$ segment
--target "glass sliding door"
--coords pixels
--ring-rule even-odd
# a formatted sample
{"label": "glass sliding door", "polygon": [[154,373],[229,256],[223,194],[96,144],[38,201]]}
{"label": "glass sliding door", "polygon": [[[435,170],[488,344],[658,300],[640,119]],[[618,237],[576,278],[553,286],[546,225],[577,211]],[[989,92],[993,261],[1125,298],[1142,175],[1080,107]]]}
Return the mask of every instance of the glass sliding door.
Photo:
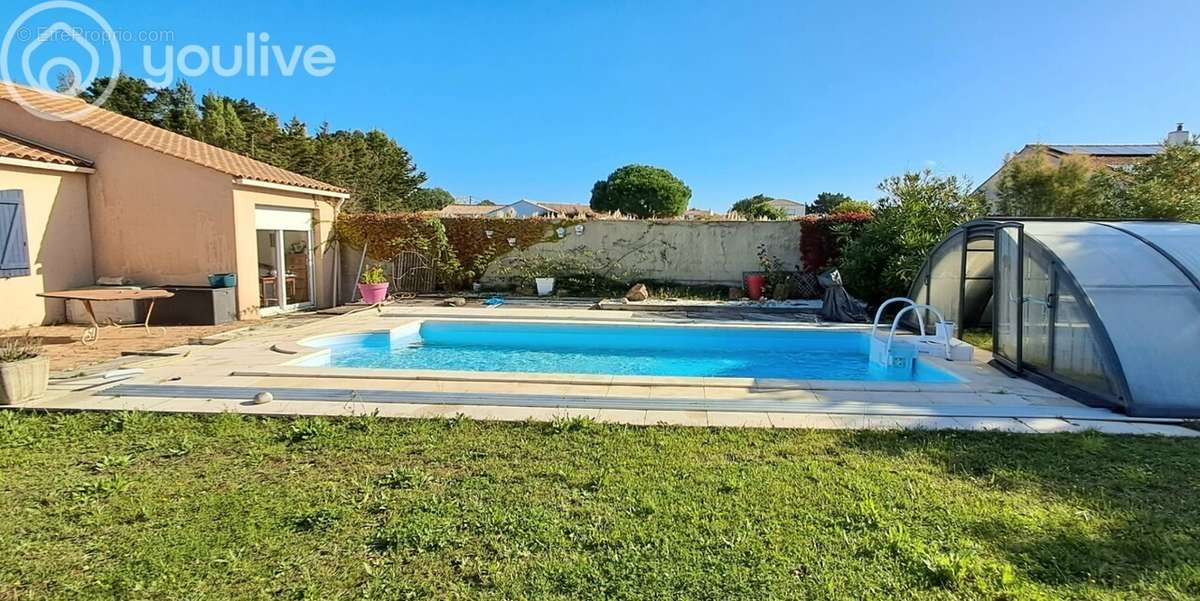
{"label": "glass sliding door", "polygon": [[278,284],[278,275],[280,271],[279,252],[279,231],[267,230],[256,230],[258,259],[259,306],[264,309],[280,307],[282,299]]}
{"label": "glass sliding door", "polygon": [[309,307],[313,304],[315,280],[314,261],[312,249],[311,211],[260,206],[255,208],[256,216],[256,232],[258,252],[258,281],[261,313],[267,314]]}
{"label": "glass sliding door", "polygon": [[311,241],[311,232],[289,231],[282,231],[284,264],[287,281],[285,285],[286,301],[285,305],[291,308],[298,308],[312,305],[312,261],[310,249]]}

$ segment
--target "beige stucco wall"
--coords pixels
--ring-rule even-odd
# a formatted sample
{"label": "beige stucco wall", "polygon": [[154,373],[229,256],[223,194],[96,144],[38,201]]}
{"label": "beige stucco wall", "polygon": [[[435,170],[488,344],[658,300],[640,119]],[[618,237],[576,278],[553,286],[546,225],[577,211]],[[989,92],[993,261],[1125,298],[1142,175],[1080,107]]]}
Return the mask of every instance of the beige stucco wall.
{"label": "beige stucco wall", "polygon": [[92,160],[96,172],[89,176],[88,190],[95,276],[126,276],[143,285],[178,284],[206,284],[209,273],[234,271],[236,264],[232,180],[231,176],[69,123],[45,120],[31,114],[12,102],[0,99],[0,128],[38,143]]}
{"label": "beige stucco wall", "polygon": [[[539,253],[553,253],[578,249],[586,249],[602,257],[620,260],[619,264],[635,278],[686,283],[703,283],[740,285],[744,272],[761,270],[758,255],[758,245],[763,244],[768,255],[776,256],[787,266],[800,265],[800,223],[795,221],[718,221],[640,220],[634,221],[602,220],[585,223],[583,235],[577,235],[571,230],[563,240],[538,244],[524,252]],[[484,282],[495,281],[496,262],[489,270]],[[505,257],[520,256],[514,253]]]}
{"label": "beige stucco wall", "polygon": [[87,174],[0,165],[0,190],[18,189],[23,191],[25,219],[31,275],[0,279],[0,329],[65,321],[64,301],[36,297],[38,293],[88,285],[93,282],[91,239],[88,213]]}
{"label": "beige stucco wall", "polygon": [[[0,100],[0,129],[92,161],[95,169],[87,184],[91,237],[91,262],[96,276],[125,276],[142,285],[206,285],[209,273],[238,272],[238,304],[242,318],[256,318],[258,301],[257,254],[253,214],[254,204],[298,208],[312,208],[318,212],[317,240],[328,238],[334,207],[319,196],[235,186],[232,176],[66,122],[50,121],[34,116],[12,102]],[[316,305],[327,306],[332,293],[325,287],[332,267],[332,254],[321,252],[317,260]]]}
{"label": "beige stucco wall", "polygon": [[259,291],[258,287],[259,267],[255,220],[255,207],[273,207],[312,210],[314,217],[314,297],[314,304],[318,307],[331,307],[333,262],[334,254],[328,240],[331,234],[335,213],[334,202],[320,196],[236,186],[234,190],[235,207],[234,218],[236,235],[238,287],[237,291],[239,312],[243,318],[257,317],[259,305]]}

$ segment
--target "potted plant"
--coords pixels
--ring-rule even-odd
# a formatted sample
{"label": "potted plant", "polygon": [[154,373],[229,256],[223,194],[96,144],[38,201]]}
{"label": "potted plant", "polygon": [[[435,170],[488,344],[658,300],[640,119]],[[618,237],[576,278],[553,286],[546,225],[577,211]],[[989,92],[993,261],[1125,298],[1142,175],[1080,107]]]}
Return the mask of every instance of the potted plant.
{"label": "potted plant", "polygon": [[381,265],[368,268],[361,276],[358,285],[358,290],[363,302],[370,305],[380,304],[386,299],[389,285],[386,272]]}
{"label": "potted plant", "polygon": [[41,341],[28,335],[18,338],[11,338],[0,341],[0,405],[9,405],[27,402],[43,395],[47,389],[49,377],[49,360],[42,355]]}

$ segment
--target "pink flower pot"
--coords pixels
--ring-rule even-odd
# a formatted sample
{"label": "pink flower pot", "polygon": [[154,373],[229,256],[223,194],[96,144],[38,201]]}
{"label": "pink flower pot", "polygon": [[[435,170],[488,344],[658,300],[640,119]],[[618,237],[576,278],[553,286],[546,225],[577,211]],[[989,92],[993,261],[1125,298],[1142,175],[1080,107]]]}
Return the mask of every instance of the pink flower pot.
{"label": "pink flower pot", "polygon": [[381,303],[386,299],[389,284],[385,282],[378,284],[366,284],[360,283],[357,285],[363,303],[372,305]]}

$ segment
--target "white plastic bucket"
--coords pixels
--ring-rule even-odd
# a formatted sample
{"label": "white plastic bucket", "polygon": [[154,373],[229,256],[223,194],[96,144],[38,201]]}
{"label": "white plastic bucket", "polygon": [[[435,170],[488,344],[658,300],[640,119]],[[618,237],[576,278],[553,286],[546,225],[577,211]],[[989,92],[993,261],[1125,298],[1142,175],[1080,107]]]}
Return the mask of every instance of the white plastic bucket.
{"label": "white plastic bucket", "polygon": [[538,296],[547,296],[553,293],[555,282],[555,278],[535,278],[535,282]]}

